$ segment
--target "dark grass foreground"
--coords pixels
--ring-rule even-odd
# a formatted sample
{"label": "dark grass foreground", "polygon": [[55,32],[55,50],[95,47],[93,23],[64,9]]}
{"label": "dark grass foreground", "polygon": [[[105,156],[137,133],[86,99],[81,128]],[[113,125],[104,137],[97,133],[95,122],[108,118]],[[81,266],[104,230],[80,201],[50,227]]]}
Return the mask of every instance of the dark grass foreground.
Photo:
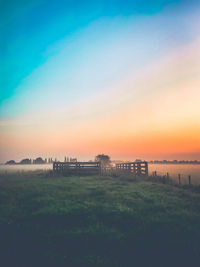
{"label": "dark grass foreground", "polygon": [[44,175],[30,174],[26,173],[20,176],[0,176],[0,266],[22,267],[81,266],[109,266],[121,266],[125,267],[134,266],[174,266],[186,267],[199,266],[200,260],[200,194],[187,189],[145,181],[145,179],[130,177],[65,177],[49,178]]}

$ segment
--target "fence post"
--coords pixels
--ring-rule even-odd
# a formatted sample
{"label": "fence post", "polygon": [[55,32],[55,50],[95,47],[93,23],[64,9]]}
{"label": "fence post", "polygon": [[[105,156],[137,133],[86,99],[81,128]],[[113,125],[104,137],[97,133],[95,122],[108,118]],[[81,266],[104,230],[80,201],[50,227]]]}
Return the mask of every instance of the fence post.
{"label": "fence post", "polygon": [[129,172],[131,173],[132,172],[131,167],[132,166],[130,162],[129,165]]}
{"label": "fence post", "polygon": [[191,185],[191,175],[189,175],[188,178],[189,185]]}
{"label": "fence post", "polygon": [[140,175],[141,175],[141,164],[139,162],[137,165],[137,174]]}
{"label": "fence post", "polygon": [[178,176],[179,186],[181,183],[181,175],[179,173]]}
{"label": "fence post", "polygon": [[148,162],[145,162],[145,175],[148,175]]}

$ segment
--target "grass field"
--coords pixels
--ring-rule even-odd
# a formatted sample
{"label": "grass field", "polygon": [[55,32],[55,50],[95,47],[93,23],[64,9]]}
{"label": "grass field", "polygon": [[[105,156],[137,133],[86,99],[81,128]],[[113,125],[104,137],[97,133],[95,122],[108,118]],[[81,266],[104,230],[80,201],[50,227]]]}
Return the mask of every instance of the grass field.
{"label": "grass field", "polygon": [[110,177],[48,177],[44,174],[25,173],[21,175],[9,175],[0,177],[0,240],[1,266],[21,267],[56,266],[109,266],[121,266],[125,267],[134,266],[174,266],[186,267],[199,266],[200,258],[200,193],[196,192],[191,188],[183,188],[151,182],[145,179],[128,176]]}

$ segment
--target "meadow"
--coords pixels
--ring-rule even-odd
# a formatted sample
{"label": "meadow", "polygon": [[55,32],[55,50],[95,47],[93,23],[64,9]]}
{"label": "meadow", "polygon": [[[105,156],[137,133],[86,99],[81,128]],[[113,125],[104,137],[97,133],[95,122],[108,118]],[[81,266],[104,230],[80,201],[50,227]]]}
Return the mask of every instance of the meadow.
{"label": "meadow", "polygon": [[188,267],[199,266],[200,258],[200,188],[192,186],[176,186],[153,181],[147,177],[142,178],[131,175],[125,175],[78,177],[50,177],[47,172],[26,172],[22,174],[0,175],[0,258],[1,266],[22,267],[81,266],[105,266],[109,267],[116,266],[124,267],[143,266],[173,266]]}

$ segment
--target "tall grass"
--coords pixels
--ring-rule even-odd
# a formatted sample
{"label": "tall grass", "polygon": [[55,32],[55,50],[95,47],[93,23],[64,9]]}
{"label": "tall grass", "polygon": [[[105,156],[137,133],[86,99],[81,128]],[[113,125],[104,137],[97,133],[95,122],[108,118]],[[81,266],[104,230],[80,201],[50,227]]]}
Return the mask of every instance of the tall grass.
{"label": "tall grass", "polygon": [[136,177],[132,175],[96,176],[86,177],[52,177],[47,173],[30,172],[18,175],[0,176],[0,249],[2,266],[117,266],[199,266],[200,252],[199,244],[200,238],[200,196],[198,192],[156,182],[145,177]]}

